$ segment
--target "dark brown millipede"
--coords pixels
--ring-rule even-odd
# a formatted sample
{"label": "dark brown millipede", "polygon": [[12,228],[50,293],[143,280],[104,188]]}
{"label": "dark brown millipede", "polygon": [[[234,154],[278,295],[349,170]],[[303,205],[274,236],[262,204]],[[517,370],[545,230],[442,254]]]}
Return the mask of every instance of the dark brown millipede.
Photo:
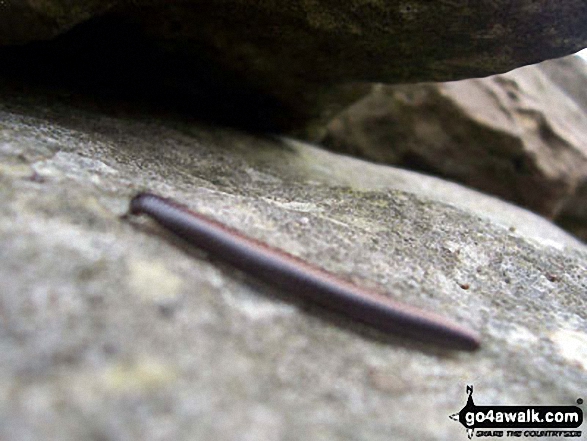
{"label": "dark brown millipede", "polygon": [[454,349],[471,351],[477,349],[480,343],[477,333],[438,315],[394,301],[374,290],[363,288],[341,279],[298,258],[246,236],[235,230],[195,212],[172,200],[149,193],[140,193],[131,200],[130,214],[147,214],[162,226],[194,245],[205,250],[239,269],[273,285],[383,331],[402,335]]}

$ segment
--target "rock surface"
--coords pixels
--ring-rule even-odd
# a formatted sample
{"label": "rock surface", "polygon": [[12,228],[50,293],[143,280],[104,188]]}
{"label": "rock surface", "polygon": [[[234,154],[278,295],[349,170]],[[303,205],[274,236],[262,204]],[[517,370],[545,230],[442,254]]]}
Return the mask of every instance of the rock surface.
{"label": "rock surface", "polygon": [[[122,109],[114,103],[75,104],[74,97],[36,94],[3,88],[0,97],[0,436],[2,440],[208,439],[221,440],[465,440],[464,428],[447,417],[465,406],[465,384],[474,384],[476,404],[513,404],[574,405],[587,384],[587,247],[541,217],[479,193],[434,178],[333,154],[296,141],[262,138],[141,109]],[[453,353],[391,336],[383,336],[349,320],[295,300],[293,296],[263,286],[198,251],[188,250],[145,219],[122,220],[130,197],[143,188],[173,197],[246,233],[366,285],[381,286],[398,299],[448,316],[481,332],[484,344],[476,354]]]}
{"label": "rock surface", "polygon": [[54,78],[75,77],[79,84],[98,83],[103,94],[114,83],[123,94],[134,88],[143,95],[154,94],[203,103],[199,108],[211,110],[211,102],[218,106],[217,117],[226,117],[232,107],[235,115],[248,115],[243,124],[286,130],[301,129],[311,136],[332,114],[364,93],[364,88],[350,85],[359,82],[386,82],[443,81],[489,75],[546,59],[570,54],[587,46],[587,8],[582,0],[560,2],[527,0],[511,1],[499,0],[471,2],[451,1],[432,2],[419,0],[404,1],[364,0],[331,1],[309,0],[251,2],[243,0],[169,2],[165,0],[105,1],[80,1],[47,0],[43,1],[0,2],[0,46],[61,37],[50,43],[0,52],[0,61],[4,69],[19,65],[21,73],[30,75],[36,72],[43,79],[53,74]]}
{"label": "rock surface", "polygon": [[456,82],[374,87],[370,95],[350,107],[330,122],[324,143],[332,148],[380,162],[421,170],[459,182],[516,203],[564,224],[578,235],[587,228],[587,125],[587,63],[578,56],[521,68],[498,76]]}

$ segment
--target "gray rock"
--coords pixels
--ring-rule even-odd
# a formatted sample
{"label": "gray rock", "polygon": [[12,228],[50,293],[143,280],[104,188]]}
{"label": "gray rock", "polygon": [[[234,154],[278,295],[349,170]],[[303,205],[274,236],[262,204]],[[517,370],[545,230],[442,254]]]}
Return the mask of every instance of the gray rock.
{"label": "gray rock", "polygon": [[[264,138],[190,122],[177,117],[71,103],[52,95],[29,96],[3,89],[0,111],[0,434],[2,440],[158,439],[273,440],[465,440],[464,428],[447,417],[465,405],[465,384],[474,384],[476,404],[574,404],[587,383],[586,247],[542,218],[480,193],[431,177],[333,154],[294,140]],[[370,331],[359,324],[295,300],[296,296],[263,286],[196,250],[189,250],[145,219],[122,220],[130,197],[143,188],[173,197],[250,235],[366,285],[379,286],[402,301],[444,314],[480,331],[484,342],[480,351],[470,354],[451,352]]]}
{"label": "gray rock", "polygon": [[[211,88],[218,101],[231,101],[230,106],[248,107],[247,113],[258,112],[255,124],[261,124],[268,118],[278,130],[300,130],[312,137],[324,126],[319,124],[364,93],[364,89],[351,84],[377,81],[387,83],[423,81],[443,81],[490,75],[547,59],[570,54],[587,46],[587,10],[581,0],[560,2],[527,0],[515,2],[500,0],[474,2],[452,1],[392,1],[354,0],[334,2],[311,0],[249,2],[242,0],[168,2],[163,0],[109,1],[77,1],[74,8],[69,1],[0,2],[0,45],[17,44],[61,36],[52,53],[45,44],[38,46],[38,58],[24,62],[23,71],[27,74],[39,70],[41,76],[48,76],[52,65],[60,69],[56,77],[78,74],[77,80],[84,85],[88,75],[102,74],[96,81],[107,91],[110,82],[120,81],[121,90],[137,86],[145,94],[161,88],[161,95],[186,96],[197,102]],[[15,64],[15,60],[0,57],[3,66]],[[69,38],[63,34],[75,27]],[[87,69],[79,66],[89,62]]]}
{"label": "gray rock", "polygon": [[587,114],[587,80],[585,60],[583,56],[570,56],[558,59],[554,61],[541,63],[536,66],[541,72],[545,73],[554,84],[562,90]]}
{"label": "gray rock", "polygon": [[[332,148],[380,162],[426,171],[462,183],[521,205],[564,224],[578,234],[587,226],[587,141],[587,115],[584,98],[580,91],[587,85],[587,64],[581,59],[572,57],[521,68],[502,75],[456,82],[374,87],[370,95],[350,107],[330,122],[324,143]],[[577,97],[572,93],[579,90]]]}

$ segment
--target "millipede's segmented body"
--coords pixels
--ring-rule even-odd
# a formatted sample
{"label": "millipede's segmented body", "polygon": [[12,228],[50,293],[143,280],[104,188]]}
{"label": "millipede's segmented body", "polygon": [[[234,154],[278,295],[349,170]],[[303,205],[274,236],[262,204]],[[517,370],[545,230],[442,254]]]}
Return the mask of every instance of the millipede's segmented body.
{"label": "millipede's segmented body", "polygon": [[313,266],[302,260],[244,235],[218,222],[190,210],[177,202],[148,193],[141,193],[132,199],[130,206],[130,214],[147,214],[162,226],[194,245],[207,251],[237,268],[271,284],[383,331],[407,336],[455,349],[472,351],[479,347],[479,337],[475,332],[438,315],[393,301],[386,296],[373,290],[364,289]]}

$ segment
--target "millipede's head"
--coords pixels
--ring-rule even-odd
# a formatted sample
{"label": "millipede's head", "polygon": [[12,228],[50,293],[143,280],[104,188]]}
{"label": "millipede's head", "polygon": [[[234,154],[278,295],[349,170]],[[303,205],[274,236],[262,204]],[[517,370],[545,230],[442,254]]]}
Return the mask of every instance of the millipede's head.
{"label": "millipede's head", "polygon": [[185,211],[186,207],[170,199],[159,196],[149,192],[140,192],[131,199],[128,213],[131,215],[148,214],[156,218],[158,213],[163,209],[173,208]]}
{"label": "millipede's head", "polygon": [[129,214],[136,215],[143,213],[143,206],[145,199],[152,196],[150,193],[144,192],[139,193],[131,199],[129,207]]}

